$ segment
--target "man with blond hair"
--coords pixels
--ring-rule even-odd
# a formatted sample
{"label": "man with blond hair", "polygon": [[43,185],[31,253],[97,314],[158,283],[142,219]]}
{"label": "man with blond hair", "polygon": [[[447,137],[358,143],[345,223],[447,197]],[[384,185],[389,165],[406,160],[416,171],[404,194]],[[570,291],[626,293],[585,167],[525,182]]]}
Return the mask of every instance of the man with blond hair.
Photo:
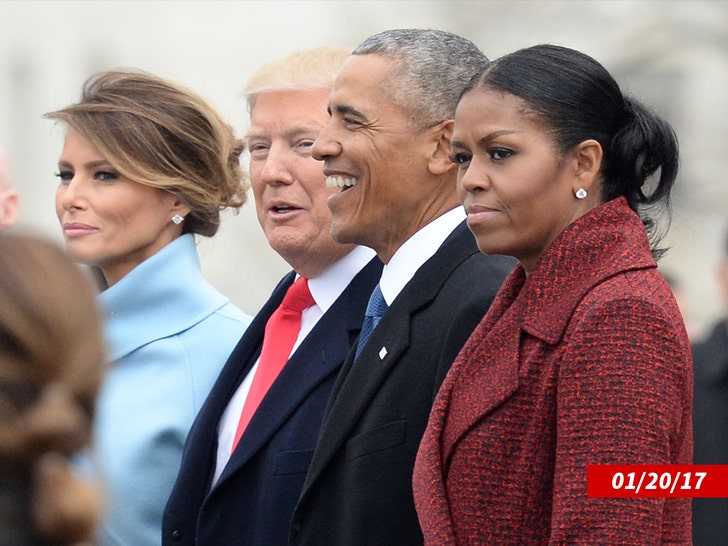
{"label": "man with blond hair", "polygon": [[10,179],[9,164],[7,157],[1,146],[0,149],[0,231],[8,228],[14,225],[17,221],[19,205],[19,198],[17,192],[13,186]]}
{"label": "man with blond hair", "polygon": [[[369,296],[381,273],[382,265],[371,250],[360,246],[336,243],[330,235],[331,217],[326,200],[339,189],[327,188],[321,162],[311,157],[311,148],[322,127],[328,122],[327,104],[336,74],[350,50],[323,48],[288,55],[261,68],[245,87],[251,123],[245,140],[250,154],[250,175],[258,219],[270,244],[294,269],[281,281],[245,333],[221,373],[190,431],[177,481],[166,506],[163,523],[163,545],[212,545],[276,546],[286,544],[291,518],[315,445],[329,394],[341,365],[359,333]],[[286,307],[289,295],[300,289],[308,301],[297,310],[300,325],[278,360],[283,369],[271,372],[270,346],[282,347],[284,335],[275,331],[280,308]]]}

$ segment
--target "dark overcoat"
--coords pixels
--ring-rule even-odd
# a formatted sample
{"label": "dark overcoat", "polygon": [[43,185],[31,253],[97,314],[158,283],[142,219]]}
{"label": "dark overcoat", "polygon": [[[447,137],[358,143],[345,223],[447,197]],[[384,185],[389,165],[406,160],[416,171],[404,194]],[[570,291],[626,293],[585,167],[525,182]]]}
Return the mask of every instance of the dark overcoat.
{"label": "dark overcoat", "polygon": [[[715,325],[707,338],[693,344],[693,350],[695,381],[694,404],[694,464],[728,464],[728,320],[722,319]],[[694,498],[693,503],[693,538],[695,546],[718,546],[726,542],[728,535],[728,498]]]}
{"label": "dark overcoat", "polygon": [[391,304],[356,360],[350,353],[337,380],[318,443],[293,520],[290,543],[294,545],[327,546],[409,546],[423,543],[415,512],[411,479],[415,456],[434,397],[454,358],[487,309],[506,275],[514,266],[514,260],[499,256],[486,256],[479,252],[473,236],[463,221],[429,260],[424,263]]}
{"label": "dark overcoat", "polygon": [[210,485],[216,462],[218,423],[231,398],[260,355],[266,322],[278,305],[296,276],[292,271],[283,279],[251,324],[230,357],[197,417],[188,436],[177,481],[165,508],[163,523],[163,546],[214,546],[273,546],[286,544],[290,519],[312,456],[325,407],[337,373],[351,346],[358,336],[369,297],[381,274],[382,264],[376,257],[358,273],[293,354],[259,406],[225,469],[212,489]]}

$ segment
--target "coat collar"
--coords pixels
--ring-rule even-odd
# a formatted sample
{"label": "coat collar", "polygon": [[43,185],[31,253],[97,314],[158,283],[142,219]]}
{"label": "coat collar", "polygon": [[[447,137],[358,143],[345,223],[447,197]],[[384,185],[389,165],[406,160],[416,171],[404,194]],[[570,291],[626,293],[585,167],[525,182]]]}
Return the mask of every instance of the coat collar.
{"label": "coat collar", "polygon": [[[520,266],[513,274],[521,280],[515,284],[523,286],[519,299],[522,307],[522,330],[551,344],[557,343],[563,335],[569,320],[578,304],[589,290],[612,276],[628,271],[656,267],[642,221],[636,213],[629,208],[625,198],[620,197],[594,209],[568,226],[556,239],[542,257],[527,280]],[[560,314],[552,313],[555,308],[560,309]]]}
{"label": "coat collar", "polygon": [[[504,283],[484,319],[476,328],[454,363],[442,387],[433,411],[438,416],[435,427],[442,431],[443,454],[447,457],[452,448],[479,418],[504,402],[515,392],[523,375],[527,373],[521,361],[521,331],[526,332],[551,345],[560,342],[577,306],[590,289],[616,274],[631,270],[656,267],[641,220],[629,207],[624,197],[600,205],[574,222],[561,233],[543,255],[528,279],[521,265],[514,269]],[[478,405],[471,404],[472,392],[478,392]]]}
{"label": "coat collar", "polygon": [[[396,298],[373,333],[358,359],[354,362],[354,351],[350,351],[337,381],[341,382],[339,391],[330,402],[320,434],[318,443],[301,496],[303,498],[322,474],[336,452],[346,441],[391,370],[398,362],[409,346],[412,316],[434,299],[453,271],[465,260],[479,252],[472,235],[463,221],[453,231],[433,256],[418,269],[415,275]],[[386,347],[386,352],[380,351],[379,347]]]}
{"label": "coat collar", "polygon": [[185,234],[170,243],[157,253],[140,264],[118,282],[100,294],[100,303],[105,313],[107,341],[110,349],[110,361],[116,361],[142,346],[156,340],[177,334],[196,324],[226,304],[229,300],[210,285],[202,275],[193,235]]}

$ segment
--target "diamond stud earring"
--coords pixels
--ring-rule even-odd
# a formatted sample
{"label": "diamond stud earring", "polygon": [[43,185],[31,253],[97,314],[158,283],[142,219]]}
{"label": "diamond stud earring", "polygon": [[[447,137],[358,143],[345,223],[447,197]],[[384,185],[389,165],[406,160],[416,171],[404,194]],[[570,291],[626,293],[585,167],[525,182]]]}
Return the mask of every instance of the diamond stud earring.
{"label": "diamond stud earring", "polygon": [[587,191],[583,188],[579,188],[575,193],[575,197],[578,199],[583,199],[587,197]]}
{"label": "diamond stud earring", "polygon": [[179,214],[175,214],[171,219],[172,222],[177,225],[181,224],[184,220],[184,217]]}

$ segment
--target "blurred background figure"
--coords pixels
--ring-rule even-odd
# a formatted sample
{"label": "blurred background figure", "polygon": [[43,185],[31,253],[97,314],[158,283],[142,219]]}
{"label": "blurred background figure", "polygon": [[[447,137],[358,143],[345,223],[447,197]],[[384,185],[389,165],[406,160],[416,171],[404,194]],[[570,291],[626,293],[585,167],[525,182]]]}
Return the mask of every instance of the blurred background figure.
{"label": "blurred background figure", "polygon": [[4,149],[0,146],[0,231],[8,228],[14,225],[17,220],[19,208],[19,197],[17,192],[11,182],[9,162]]}
{"label": "blurred background figure", "polygon": [[68,128],[59,164],[56,210],[70,255],[79,262],[100,269],[108,287],[99,296],[106,318],[106,334],[112,364],[100,392],[94,432],[93,460],[89,462],[108,491],[108,509],[103,519],[99,539],[101,545],[146,546],[160,544],[162,512],[177,473],[187,432],[223,365],[251,319],[208,283],[201,271],[195,237],[216,235],[224,208],[238,209],[245,201],[244,173],[238,160],[244,146],[216,111],[194,92],[150,74],[136,71],[107,71],[91,77],[84,86],[80,102],[45,116],[63,123]]}
{"label": "blurred background figure", "polygon": [[105,358],[99,317],[91,284],[84,274],[68,257],[62,249],[47,241],[27,235],[4,233],[0,235],[0,546],[33,546],[78,544],[91,538],[98,518],[101,504],[98,488],[75,478],[70,471],[66,457],[86,445],[90,437],[95,400],[102,376]]}
{"label": "blurred background figure", "polygon": [[[728,230],[726,228],[721,257],[717,267],[717,279],[726,315],[714,324],[709,334],[703,339],[692,345],[695,377],[694,394],[694,464],[728,464]],[[728,535],[728,498],[695,498],[693,502],[693,536],[695,546],[718,546],[724,544]]]}

